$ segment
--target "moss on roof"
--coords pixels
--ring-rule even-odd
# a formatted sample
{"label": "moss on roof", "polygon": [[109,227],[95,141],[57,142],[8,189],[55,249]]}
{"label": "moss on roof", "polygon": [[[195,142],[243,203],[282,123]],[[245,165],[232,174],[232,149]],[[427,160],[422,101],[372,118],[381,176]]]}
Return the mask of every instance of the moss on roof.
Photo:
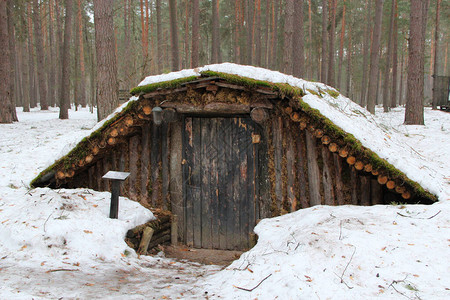
{"label": "moss on roof", "polygon": [[[324,132],[333,140],[348,148],[351,153],[359,159],[371,164],[375,170],[380,170],[388,177],[399,181],[410,186],[417,195],[437,202],[437,197],[424,189],[417,183],[409,178],[401,171],[396,168],[384,159],[380,158],[376,153],[362,145],[353,135],[346,132],[326,117],[306,103],[301,98],[307,93],[298,87],[294,87],[285,83],[274,83],[226,73],[211,71],[202,71],[201,77],[218,77],[230,83],[246,87],[250,90],[255,90],[259,88],[269,88],[278,93],[280,98],[288,97],[292,100],[290,103],[307,115],[315,127],[319,128],[323,128]],[[62,165],[66,168],[70,168],[76,162],[87,155],[92,141],[101,137],[101,132],[131,110],[135,109],[138,102],[133,100],[118,114],[106,122],[89,136],[85,138],[71,151],[39,174],[30,184],[34,186],[39,183],[41,178],[52,171],[58,166]],[[197,80],[200,76],[191,76],[169,81],[158,82],[134,88],[129,92],[134,95],[149,93],[158,89],[173,89],[181,86],[182,84]],[[322,91],[335,98],[340,94],[336,91],[330,89],[317,92],[308,89],[307,92],[322,98]]]}

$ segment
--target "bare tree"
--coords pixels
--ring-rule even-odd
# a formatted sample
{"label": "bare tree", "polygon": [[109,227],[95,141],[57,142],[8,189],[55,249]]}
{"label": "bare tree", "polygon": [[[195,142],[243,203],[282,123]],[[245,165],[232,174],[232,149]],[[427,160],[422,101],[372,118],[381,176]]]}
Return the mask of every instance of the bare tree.
{"label": "bare tree", "polygon": [[7,11],[7,0],[0,0],[0,47],[2,50],[0,53],[0,123],[13,123],[12,115],[10,111],[11,104],[12,100],[12,96],[10,88],[10,69],[9,46],[8,30]]}
{"label": "bare tree", "polygon": [[334,51],[335,45],[335,40],[336,18],[336,8],[337,4],[336,0],[331,0],[331,18],[330,22],[329,41],[329,49],[328,65],[327,84],[331,86],[335,86],[335,49]]}
{"label": "bare tree", "polygon": [[381,32],[381,28],[383,8],[383,4],[384,0],[376,0],[375,7],[375,15],[373,36],[372,43],[370,59],[370,65],[369,82],[368,91],[367,108],[370,113],[375,113],[375,106],[377,94],[377,88],[379,68],[379,58],[380,48]]}
{"label": "bare tree", "polygon": [[39,95],[41,110],[48,110],[47,89],[46,82],[45,78],[46,78],[45,70],[44,57],[43,34],[42,33],[40,15],[39,10],[40,12],[39,5],[39,0],[33,0],[33,20],[35,32],[35,40],[36,44],[35,45],[36,49],[37,61],[37,70],[39,86]]}
{"label": "bare tree", "polygon": [[424,44],[425,36],[426,16],[428,9],[427,0],[411,0],[410,17],[410,32],[408,48],[409,60],[407,74],[407,100],[405,110],[405,125],[424,125],[424,107],[423,103],[424,99],[424,70],[423,66],[424,56]]}
{"label": "bare tree", "polygon": [[174,71],[179,70],[180,66],[179,61],[179,51],[178,38],[177,17],[177,1],[175,0],[169,0],[170,23],[171,35],[171,45],[172,71]]}
{"label": "bare tree", "polygon": [[200,36],[199,35],[200,23],[199,12],[200,14],[199,4],[199,0],[193,0],[192,3],[192,21],[191,54],[191,68],[194,68],[199,66],[199,40]]}
{"label": "bare tree", "polygon": [[161,0],[156,0],[156,13],[157,33],[157,70],[160,74],[163,70],[163,66],[162,68],[163,62],[163,44],[162,39],[163,41],[162,27],[161,4]]}
{"label": "bare tree", "polygon": [[214,63],[219,63],[220,51],[220,33],[219,12],[219,1],[217,0],[212,0],[212,27],[211,56],[211,62]]}
{"label": "bare tree", "polygon": [[321,66],[320,81],[323,82],[327,82],[327,46],[328,38],[327,34],[328,18],[328,0],[323,0],[322,3],[322,44],[321,55],[322,59],[321,62]]}
{"label": "bare tree", "polygon": [[390,22],[388,34],[388,40],[386,60],[385,69],[384,79],[383,94],[383,104],[384,112],[388,112],[390,107],[389,94],[390,86],[392,82],[391,79],[391,64],[393,57],[392,58],[393,52],[393,35],[394,29],[395,7],[395,1],[393,0],[392,1],[391,7]]}
{"label": "bare tree", "polygon": [[292,73],[292,53],[294,29],[293,27],[294,19],[294,0],[287,0],[286,3],[285,13],[284,36],[284,43],[283,48],[284,46],[283,59],[283,72],[290,74]]}
{"label": "bare tree", "polygon": [[292,55],[293,65],[293,75],[300,78],[304,76],[305,63],[304,56],[304,36],[303,27],[304,23],[303,4],[303,0],[296,0],[294,4],[294,11],[293,30],[294,34],[293,39]]}
{"label": "bare tree", "polygon": [[66,12],[64,30],[64,39],[62,55],[62,77],[60,91],[60,108],[59,119],[69,119],[68,111],[70,104],[70,46],[72,27],[73,4],[73,0],[65,0],[65,6]]}
{"label": "bare tree", "polygon": [[[435,31],[435,46],[434,51],[435,49],[434,58],[434,68],[433,70],[434,76],[438,76],[439,72],[439,50],[438,52],[439,46],[439,36],[440,32],[439,28],[440,16],[440,10],[441,0],[437,0],[436,6],[436,10]],[[433,81],[433,96],[432,105],[433,109],[437,109],[438,96],[437,89],[437,82],[434,78]]]}
{"label": "bare tree", "polygon": [[97,67],[97,109],[98,120],[102,120],[118,106],[118,88],[116,59],[115,48],[114,25],[113,21],[113,0],[94,0],[94,12],[95,34],[96,47]]}
{"label": "bare tree", "polygon": [[13,17],[13,12],[12,14],[13,7],[13,3],[11,0],[7,0],[7,6],[8,32],[10,56],[10,91],[11,95],[10,108],[9,110],[13,121],[18,121],[17,114],[15,108],[15,99],[19,96],[17,95],[18,91],[18,86],[15,82],[16,75],[16,63],[17,65],[15,46],[15,33]]}

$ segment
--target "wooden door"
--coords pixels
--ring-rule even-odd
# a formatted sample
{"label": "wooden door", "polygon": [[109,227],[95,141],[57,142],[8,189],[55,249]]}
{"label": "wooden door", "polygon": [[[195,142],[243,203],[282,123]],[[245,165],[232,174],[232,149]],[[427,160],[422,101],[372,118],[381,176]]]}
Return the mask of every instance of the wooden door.
{"label": "wooden door", "polygon": [[255,184],[257,176],[258,140],[261,133],[260,127],[249,118],[210,118],[186,117],[184,121],[183,140],[183,185],[185,216],[184,233],[186,245],[202,248],[225,249],[244,249],[249,248],[249,235],[253,230],[257,217],[257,184]]}

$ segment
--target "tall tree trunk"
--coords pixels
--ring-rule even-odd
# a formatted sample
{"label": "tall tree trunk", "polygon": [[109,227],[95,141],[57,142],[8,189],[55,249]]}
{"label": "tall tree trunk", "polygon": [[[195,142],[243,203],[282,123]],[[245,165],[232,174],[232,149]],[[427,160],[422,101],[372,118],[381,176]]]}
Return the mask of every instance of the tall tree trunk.
{"label": "tall tree trunk", "polygon": [[161,0],[156,0],[156,12],[157,32],[157,63],[158,73],[162,73],[163,69],[163,40],[162,27],[161,6]]}
{"label": "tall tree trunk", "polygon": [[284,44],[283,49],[284,47],[283,60],[283,72],[287,74],[292,74],[292,52],[293,47],[294,15],[294,0],[286,0],[285,14],[284,35]]}
{"label": "tall tree trunk", "polygon": [[390,106],[391,100],[390,102],[389,95],[390,87],[392,83],[391,78],[391,65],[393,50],[393,33],[394,29],[395,7],[395,2],[396,1],[392,0],[391,9],[389,28],[388,35],[388,40],[386,60],[384,79],[383,94],[383,104],[384,112],[388,112]]}
{"label": "tall tree trunk", "polygon": [[80,75],[79,98],[79,102],[82,107],[86,107],[87,103],[86,102],[86,92],[85,63],[85,59],[84,57],[85,55],[83,39],[83,29],[82,6],[82,0],[78,0],[78,27],[79,49],[79,55],[80,71]]}
{"label": "tall tree trunk", "polygon": [[220,41],[220,29],[219,16],[219,1],[217,0],[212,0],[212,34],[211,55],[211,63],[219,63]]}
{"label": "tall tree trunk", "polygon": [[183,68],[188,68],[190,64],[189,61],[189,30],[189,11],[190,1],[186,0],[185,1],[185,23],[184,42],[184,59]]}
{"label": "tall tree trunk", "polygon": [[10,67],[10,89],[11,97],[10,106],[9,110],[11,114],[12,121],[18,121],[16,110],[16,100],[18,92],[18,86],[16,83],[16,67],[17,63],[15,45],[15,32],[13,14],[13,4],[12,0],[7,0],[7,15],[9,47]]}
{"label": "tall tree trunk", "polygon": [[[439,36],[440,32],[439,28],[440,16],[440,10],[441,0],[437,0],[436,7],[435,31],[435,35],[434,38],[435,42],[434,63],[434,68],[433,73],[434,76],[438,76],[439,74]],[[433,109],[437,109],[438,99],[437,86],[437,82],[433,76],[433,88],[432,107]]]}
{"label": "tall tree trunk", "polygon": [[273,2],[269,0],[265,0],[266,2],[266,7],[265,9],[266,15],[265,15],[264,32],[265,47],[264,52],[264,66],[265,68],[269,68],[269,55],[270,51],[269,32],[271,16],[271,2]]}
{"label": "tall tree trunk", "polygon": [[342,89],[342,79],[343,59],[344,39],[345,35],[346,15],[346,5],[345,0],[343,2],[343,9],[341,26],[340,43],[339,52],[338,73],[338,77],[337,86],[341,91]]}
{"label": "tall tree trunk", "polygon": [[192,3],[192,21],[191,54],[191,68],[195,68],[199,66],[199,43],[200,35],[199,37],[200,23],[199,15],[200,13],[199,4],[199,0],[193,0]]}
{"label": "tall tree trunk", "polygon": [[271,43],[271,69],[276,70],[278,66],[277,62],[278,52],[278,33],[277,35],[278,27],[278,13],[279,7],[278,2],[277,0],[273,0],[272,7],[272,29],[271,36],[272,34]]}
{"label": "tall tree trunk", "polygon": [[312,79],[313,77],[313,68],[314,63],[313,56],[313,50],[312,31],[312,5],[311,1],[313,0],[308,0],[308,19],[309,27],[308,25],[309,41],[309,51],[307,63],[307,78]]}
{"label": "tall tree trunk", "polygon": [[171,37],[171,49],[172,71],[176,71],[179,70],[180,66],[179,61],[179,50],[178,39],[177,18],[177,7],[176,0],[169,0],[170,21]]}
{"label": "tall tree trunk", "polygon": [[49,102],[51,106],[55,107],[56,105],[57,96],[56,91],[57,93],[56,82],[56,69],[57,65],[56,56],[55,33],[53,25],[55,21],[54,14],[54,7],[53,0],[49,0],[48,4],[49,18],[49,23],[48,21],[49,26],[48,30],[49,40],[49,52],[50,50],[49,62],[50,66],[49,67]]}
{"label": "tall tree trunk", "polygon": [[33,0],[33,20],[35,32],[35,37],[37,60],[37,73],[39,85],[39,90],[41,110],[48,110],[48,97],[47,93],[45,68],[44,59],[44,52],[43,37],[40,18],[39,7],[39,0]]}
{"label": "tall tree trunk", "polygon": [[401,59],[400,70],[401,74],[400,74],[399,93],[399,105],[403,105],[404,104],[403,97],[404,84],[404,80],[405,66],[404,68],[406,58],[405,54],[406,50],[402,43],[401,49],[402,47],[401,55]]}
{"label": "tall tree trunk", "polygon": [[254,39],[253,24],[254,10],[254,6],[250,1],[252,0],[247,0],[245,5],[246,9],[246,22],[245,22],[247,30],[246,29],[247,38],[246,36],[247,41],[246,46],[246,64],[252,65],[253,63],[253,45]]}
{"label": "tall tree trunk", "polygon": [[424,42],[425,36],[424,37],[425,29],[424,31],[426,17],[423,17],[427,10],[425,0],[411,0],[410,23],[410,33],[408,50],[409,58],[407,77],[407,99],[405,111],[405,125],[424,125],[424,108],[423,104],[424,96],[424,70],[423,66],[424,54],[424,46],[422,46]]}
{"label": "tall tree trunk", "polygon": [[118,88],[116,59],[114,45],[115,45],[113,15],[113,0],[94,0],[94,16],[96,49],[97,65],[97,90],[96,94],[98,110],[97,109],[98,120],[102,120],[114,110],[118,105]]}
{"label": "tall tree trunk", "polygon": [[56,54],[57,52],[56,59],[56,94],[58,99],[56,104],[59,106],[61,101],[60,97],[61,93],[60,89],[62,85],[61,80],[62,82],[62,69],[63,35],[63,17],[61,12],[61,8],[60,1],[55,1],[55,6],[56,28],[56,40],[55,38],[56,46]]}
{"label": "tall tree trunk", "polygon": [[37,89],[35,81],[35,64],[34,60],[33,31],[31,5],[29,2],[27,5],[27,22],[28,40],[29,70],[30,93],[30,107],[33,108],[37,106],[37,102],[38,98]]}
{"label": "tall tree trunk", "polygon": [[393,0],[395,3],[395,8],[394,6],[395,12],[394,18],[393,37],[393,59],[392,64],[393,62],[392,75],[392,90],[390,99],[391,99],[390,103],[390,107],[393,108],[397,106],[397,102],[398,80],[398,21],[397,23],[398,17],[398,5],[397,0]]}
{"label": "tall tree trunk", "polygon": [[71,67],[70,58],[70,45],[72,29],[73,2],[72,0],[71,0],[65,0],[65,9],[66,11],[64,29],[64,39],[62,55],[62,77],[60,91],[60,108],[59,119],[69,119],[68,111],[70,104],[70,65]]}
{"label": "tall tree trunk", "polygon": [[10,71],[9,42],[8,31],[7,8],[7,0],[0,0],[0,47],[2,50],[0,53],[0,123],[13,123],[12,115],[10,109],[12,101],[12,96],[10,88]]}
{"label": "tall tree trunk", "polygon": [[241,11],[240,0],[235,0],[234,3],[235,16],[234,21],[234,62],[237,63],[241,63],[241,57],[240,40],[241,20]]}
{"label": "tall tree trunk", "polygon": [[378,81],[377,77],[379,72],[379,54],[380,50],[381,28],[382,22],[383,4],[384,0],[376,0],[375,7],[374,29],[373,34],[371,51],[370,60],[370,66],[369,81],[368,92],[367,107],[368,111],[374,114],[377,95],[377,85]]}
{"label": "tall tree trunk", "polygon": [[325,83],[326,81],[327,83],[327,59],[328,51],[327,53],[328,33],[327,29],[328,23],[328,0],[322,0],[322,45],[321,54],[322,58],[321,67],[320,81]]}
{"label": "tall tree trunk", "polygon": [[329,48],[328,67],[327,80],[327,84],[331,86],[335,86],[335,50],[334,52],[335,44],[335,40],[336,18],[336,8],[337,4],[336,0],[331,0],[331,18],[330,22],[329,41]]}
{"label": "tall tree trunk", "polygon": [[261,58],[262,60],[261,53],[261,4],[261,0],[255,0],[256,13],[255,16],[255,39],[254,37],[255,43],[255,65],[257,66],[261,66]]}
{"label": "tall tree trunk", "polygon": [[351,94],[351,78],[352,58],[352,54],[353,50],[352,41],[352,27],[350,26],[349,25],[348,36],[347,63],[347,70],[346,86],[346,90],[345,95],[348,97],[352,98],[350,92]]}
{"label": "tall tree trunk", "polygon": [[303,29],[304,21],[303,4],[303,0],[296,0],[294,4],[293,29],[293,45],[292,49],[293,67],[293,75],[300,78],[304,77],[305,64],[304,55],[304,33]]}
{"label": "tall tree trunk", "polygon": [[25,112],[29,112],[30,110],[30,90],[28,87],[30,86],[29,77],[28,54],[29,48],[28,48],[26,40],[25,40],[21,43],[20,47],[24,50],[21,52],[22,58],[21,56],[22,64],[22,76],[23,98],[23,111]]}
{"label": "tall tree trunk", "polygon": [[361,91],[360,95],[359,102],[361,106],[366,107],[367,105],[367,89],[369,57],[371,42],[371,23],[370,19],[372,14],[372,0],[367,0],[365,7],[368,12],[365,19],[367,25],[365,30],[363,44],[363,61],[362,72],[361,87]]}

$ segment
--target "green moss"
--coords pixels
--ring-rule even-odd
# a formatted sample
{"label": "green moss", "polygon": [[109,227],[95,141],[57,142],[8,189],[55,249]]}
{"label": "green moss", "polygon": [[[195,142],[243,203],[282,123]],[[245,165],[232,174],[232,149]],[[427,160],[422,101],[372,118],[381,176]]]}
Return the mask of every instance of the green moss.
{"label": "green moss", "polygon": [[130,90],[130,94],[135,95],[137,95],[147,93],[154,91],[158,89],[166,89],[175,88],[179,87],[183,83],[189,82],[197,79],[199,77],[197,76],[189,76],[191,77],[182,78],[169,81],[165,81],[136,87]]}
{"label": "green moss", "polygon": [[322,95],[315,91],[310,89],[307,89],[307,91],[311,94],[315,95],[321,98],[322,98]]}
{"label": "green moss", "polygon": [[326,91],[331,97],[336,98],[340,95],[340,93],[334,90],[328,89]]}

